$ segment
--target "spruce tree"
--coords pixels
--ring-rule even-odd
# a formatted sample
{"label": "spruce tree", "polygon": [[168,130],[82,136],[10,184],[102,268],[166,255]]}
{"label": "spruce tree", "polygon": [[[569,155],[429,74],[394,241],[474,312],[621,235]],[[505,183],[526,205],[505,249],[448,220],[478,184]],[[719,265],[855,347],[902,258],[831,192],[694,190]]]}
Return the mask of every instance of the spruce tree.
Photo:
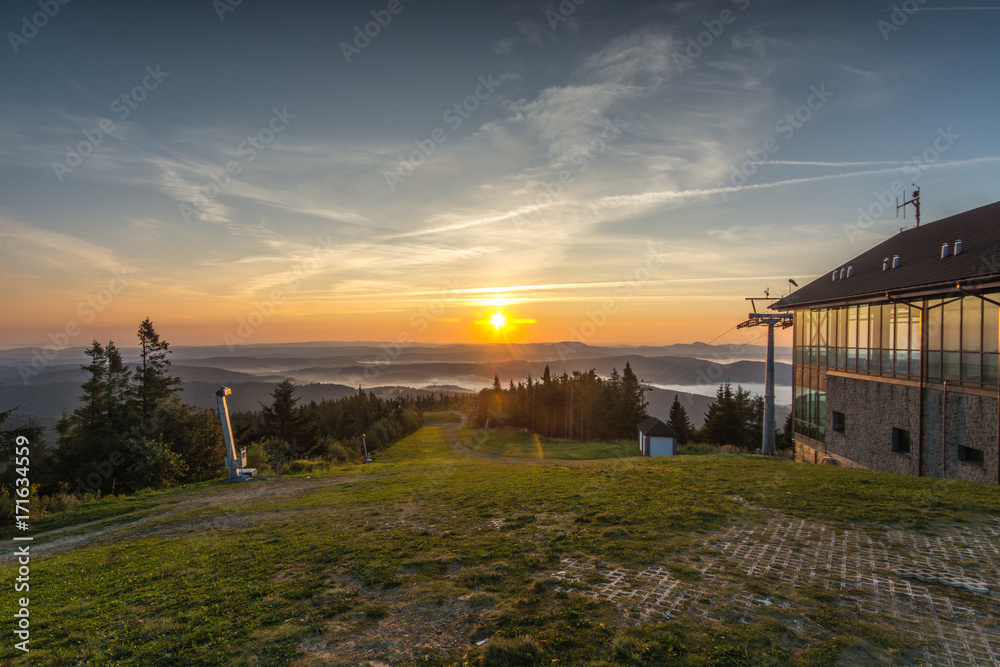
{"label": "spruce tree", "polygon": [[297,389],[294,383],[289,380],[284,380],[274,387],[271,394],[273,401],[270,406],[262,406],[265,433],[269,436],[280,438],[292,446],[297,445],[300,435],[300,419],[296,405],[299,399],[294,395]]}
{"label": "spruce tree", "polygon": [[160,340],[148,316],[141,324],[138,331],[140,350],[140,360],[135,376],[135,392],[140,413],[143,419],[153,418],[158,410],[163,409],[171,400],[179,389],[180,380],[169,375],[170,360],[166,357],[170,352],[168,343]]}
{"label": "spruce tree", "polygon": [[82,405],[74,412],[75,422],[85,429],[98,428],[105,424],[107,412],[107,377],[108,373],[107,360],[105,349],[98,341],[94,340],[91,347],[84,352],[91,360],[89,364],[80,367],[89,373],[89,378],[81,387],[84,395],[80,397]]}
{"label": "spruce tree", "polygon": [[669,412],[669,418],[667,424],[678,434],[679,444],[683,445],[687,445],[693,429],[686,410],[680,402],[678,394],[675,393],[675,396]]}

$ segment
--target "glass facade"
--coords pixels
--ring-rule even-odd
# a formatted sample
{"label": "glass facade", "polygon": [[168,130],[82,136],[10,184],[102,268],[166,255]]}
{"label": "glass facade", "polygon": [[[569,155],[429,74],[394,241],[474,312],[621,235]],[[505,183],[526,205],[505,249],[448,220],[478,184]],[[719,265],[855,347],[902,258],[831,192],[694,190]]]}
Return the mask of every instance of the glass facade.
{"label": "glass facade", "polygon": [[[898,303],[868,304],[794,312],[794,384],[793,407],[795,432],[824,443],[826,429],[825,418],[826,376],[828,370],[918,380],[921,374],[921,352],[926,351],[926,380],[933,383],[944,381],[970,386],[995,388],[1000,380],[998,357],[1000,350],[1000,307],[976,297],[917,300],[913,305]],[[983,295],[1000,303],[1000,293]],[[925,331],[926,343],[922,350],[921,339]]]}

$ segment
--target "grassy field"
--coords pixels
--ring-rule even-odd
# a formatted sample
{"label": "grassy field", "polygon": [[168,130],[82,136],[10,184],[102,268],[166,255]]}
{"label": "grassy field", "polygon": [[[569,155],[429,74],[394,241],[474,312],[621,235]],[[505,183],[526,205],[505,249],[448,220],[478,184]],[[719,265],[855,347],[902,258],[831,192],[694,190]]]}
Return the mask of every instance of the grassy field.
{"label": "grassy field", "polygon": [[638,443],[610,442],[578,442],[549,439],[520,430],[498,429],[496,430],[466,430],[462,432],[462,441],[470,450],[494,456],[576,460],[586,460],[620,458],[639,456]]}
{"label": "grassy field", "polygon": [[[606,580],[600,568],[637,569],[659,564],[682,583],[710,583],[695,565],[717,554],[716,535],[735,526],[763,526],[777,516],[823,523],[833,535],[848,529],[878,537],[890,528],[932,536],[955,525],[974,526],[1000,517],[1000,494],[995,487],[903,477],[740,456],[500,461],[464,453],[461,441],[476,434],[427,426],[383,453],[377,462],[306,475],[262,478],[240,485],[212,484],[79,507],[48,519],[34,520],[30,582],[31,654],[22,656],[9,632],[0,649],[0,662],[39,665],[615,665],[900,664],[918,662],[921,627],[902,627],[849,606],[853,589],[784,589],[774,576],[726,567],[711,576],[714,589],[695,602],[713,610],[713,621],[681,612],[676,619],[640,618],[627,606],[592,598]],[[748,622],[725,602],[727,590],[746,589],[781,603],[764,607]],[[560,577],[570,560],[605,564],[568,586]],[[993,600],[967,593],[961,604],[994,618]],[[13,582],[18,566],[10,562],[11,549],[4,550],[3,580]],[[8,588],[0,613],[12,620],[17,596]]]}
{"label": "grassy field", "polygon": [[448,411],[435,411],[433,412],[425,412],[423,415],[423,421],[424,425],[453,424],[457,424],[462,422],[462,417],[458,412]]}

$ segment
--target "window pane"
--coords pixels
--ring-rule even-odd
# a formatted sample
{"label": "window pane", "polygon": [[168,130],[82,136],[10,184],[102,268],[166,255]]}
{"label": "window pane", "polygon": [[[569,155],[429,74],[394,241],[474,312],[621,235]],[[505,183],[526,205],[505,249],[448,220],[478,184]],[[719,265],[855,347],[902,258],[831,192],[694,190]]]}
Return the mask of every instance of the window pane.
{"label": "window pane", "polygon": [[904,304],[897,304],[895,311],[896,325],[894,344],[895,350],[905,350],[909,349],[910,313],[910,307]]}
{"label": "window pane", "polygon": [[869,310],[869,347],[874,350],[882,347],[881,343],[882,339],[881,332],[881,321],[882,315],[880,306],[871,306]]}
{"label": "window pane", "polygon": [[893,342],[894,316],[895,306],[892,304],[882,305],[882,335],[880,347],[883,349],[891,349],[894,347]]}
{"label": "window pane", "polygon": [[914,350],[910,352],[909,371],[909,375],[919,377],[920,373],[920,350]]}
{"label": "window pane", "polygon": [[998,355],[994,353],[988,353],[983,355],[983,383],[998,384],[1000,381],[1000,375],[998,375]]}
{"label": "window pane", "polygon": [[897,349],[894,353],[895,357],[895,374],[907,375],[909,371],[909,351]]}
{"label": "window pane", "polygon": [[962,326],[962,347],[963,351],[977,352],[981,350],[982,342],[981,326],[982,322],[982,301],[975,297],[965,297],[963,301]]}
{"label": "window pane", "polygon": [[857,321],[858,315],[856,307],[848,307],[847,326],[847,335],[846,339],[848,347],[852,348],[857,347]]}
{"label": "window pane", "polygon": [[817,334],[818,346],[825,347],[828,343],[828,311],[824,309],[818,312],[818,316],[817,325],[818,329]]}
{"label": "window pane", "polygon": [[845,308],[840,310],[838,318],[839,329],[837,339],[837,348],[846,348],[848,345],[848,339],[847,334],[849,322],[847,309]]}
{"label": "window pane", "polygon": [[942,361],[941,352],[937,351],[928,352],[928,359],[927,363],[928,371],[928,377],[932,379],[941,379],[942,367]]}
{"label": "window pane", "polygon": [[943,371],[942,375],[943,379],[951,381],[956,381],[960,380],[960,353],[956,352],[943,352]]}
{"label": "window pane", "polygon": [[941,300],[937,300],[932,300],[927,303],[928,309],[927,313],[928,323],[928,339],[927,350],[941,350],[942,322],[943,309],[940,306]]}
{"label": "window pane", "polygon": [[868,370],[870,352],[869,348],[865,347],[859,347],[858,351],[857,370]]}
{"label": "window pane", "polygon": [[857,369],[857,349],[852,347],[847,349],[847,369],[852,370]]}
{"label": "window pane", "polygon": [[[984,310],[983,319],[983,352],[996,352],[1000,351],[1000,347],[998,347],[998,332],[1000,325],[998,322],[998,312],[1000,308],[996,305],[985,301],[983,305]],[[1000,301],[1000,294],[988,295],[995,300]]]}
{"label": "window pane", "polygon": [[981,382],[980,357],[978,353],[967,353],[962,353],[962,375],[963,381],[972,382]]}
{"label": "window pane", "polygon": [[881,372],[886,373],[893,373],[893,351],[891,350],[885,349],[881,351]]}
{"label": "window pane", "polygon": [[857,331],[858,341],[857,343],[859,348],[866,348],[870,347],[869,328],[869,308],[866,304],[858,307],[858,333]]}
{"label": "window pane", "polygon": [[956,300],[943,306],[943,321],[942,326],[943,336],[943,349],[948,350],[960,350],[960,344],[961,300]]}

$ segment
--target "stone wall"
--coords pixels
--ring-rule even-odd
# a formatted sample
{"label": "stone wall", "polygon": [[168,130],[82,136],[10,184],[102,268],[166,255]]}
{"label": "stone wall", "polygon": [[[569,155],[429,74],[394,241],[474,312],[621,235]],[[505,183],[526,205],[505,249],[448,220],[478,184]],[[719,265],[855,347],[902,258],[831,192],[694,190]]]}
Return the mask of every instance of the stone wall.
{"label": "stone wall", "polygon": [[[826,409],[826,453],[849,460],[862,467],[893,473],[928,476],[997,483],[997,398],[948,390],[944,433],[946,457],[942,457],[942,388],[924,388],[922,435],[919,409],[920,387],[873,377],[832,373],[827,376]],[[910,433],[910,452],[893,451],[893,427]],[[980,464],[959,460],[959,444],[984,452],[984,462]],[[844,433],[834,431],[834,411],[845,414]],[[921,442],[923,449],[923,471],[919,470]]]}

